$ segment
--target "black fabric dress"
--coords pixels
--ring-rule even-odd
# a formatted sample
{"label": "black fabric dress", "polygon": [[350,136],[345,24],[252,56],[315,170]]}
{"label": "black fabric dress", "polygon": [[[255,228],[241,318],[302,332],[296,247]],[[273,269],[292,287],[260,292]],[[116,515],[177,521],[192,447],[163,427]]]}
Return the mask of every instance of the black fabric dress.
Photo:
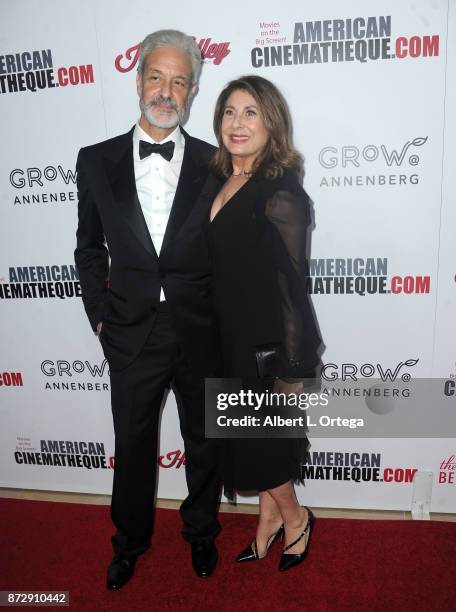
{"label": "black fabric dress", "polygon": [[[281,357],[274,375],[281,379],[311,377],[319,361],[317,351],[321,342],[305,286],[307,274],[306,251],[306,236],[310,220],[308,197],[293,173],[287,171],[282,177],[272,180],[254,176],[229,200],[205,228],[213,266],[213,284],[214,302],[219,324],[225,377],[248,379],[258,377],[256,354],[259,347],[278,346]],[[265,490],[301,477],[301,468],[307,446],[307,439],[251,438],[247,439],[227,439],[223,441],[224,453],[223,476],[226,494],[230,495],[233,490]],[[212,176],[204,196],[213,201],[223,184]]]}

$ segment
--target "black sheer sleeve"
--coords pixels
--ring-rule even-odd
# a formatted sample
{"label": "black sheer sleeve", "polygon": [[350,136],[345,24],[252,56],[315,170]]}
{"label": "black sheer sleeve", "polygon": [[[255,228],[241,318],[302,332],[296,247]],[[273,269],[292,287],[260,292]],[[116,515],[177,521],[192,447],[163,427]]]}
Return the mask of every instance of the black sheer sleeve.
{"label": "black sheer sleeve", "polygon": [[316,376],[315,370],[319,362],[317,351],[320,343],[316,324],[306,290],[308,267],[306,256],[306,240],[310,219],[310,213],[308,197],[302,189],[297,187],[294,191],[281,190],[274,193],[266,202],[265,215],[271,225],[274,263],[276,267],[283,335],[283,344],[281,348],[281,369],[280,378],[312,378]]}

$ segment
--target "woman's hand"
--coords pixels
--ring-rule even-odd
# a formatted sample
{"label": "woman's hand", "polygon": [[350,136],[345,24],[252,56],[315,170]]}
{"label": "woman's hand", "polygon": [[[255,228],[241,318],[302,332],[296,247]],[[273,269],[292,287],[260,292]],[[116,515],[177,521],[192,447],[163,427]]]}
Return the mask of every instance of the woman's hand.
{"label": "woman's hand", "polygon": [[290,383],[280,379],[275,379],[273,386],[273,393],[283,393],[287,395],[292,394],[300,394],[303,390],[303,382],[298,382]]}

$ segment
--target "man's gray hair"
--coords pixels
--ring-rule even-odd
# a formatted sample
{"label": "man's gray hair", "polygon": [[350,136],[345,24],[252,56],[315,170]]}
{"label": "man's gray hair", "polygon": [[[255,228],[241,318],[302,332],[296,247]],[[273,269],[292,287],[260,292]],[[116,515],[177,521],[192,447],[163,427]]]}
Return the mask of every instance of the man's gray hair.
{"label": "man's gray hair", "polygon": [[195,40],[191,37],[179,31],[170,29],[166,30],[159,30],[148,35],[142,42],[140,48],[137,72],[143,77],[146,59],[150,52],[157,48],[168,47],[173,47],[186,54],[191,62],[192,68],[192,85],[197,83],[201,72],[202,64],[201,52]]}

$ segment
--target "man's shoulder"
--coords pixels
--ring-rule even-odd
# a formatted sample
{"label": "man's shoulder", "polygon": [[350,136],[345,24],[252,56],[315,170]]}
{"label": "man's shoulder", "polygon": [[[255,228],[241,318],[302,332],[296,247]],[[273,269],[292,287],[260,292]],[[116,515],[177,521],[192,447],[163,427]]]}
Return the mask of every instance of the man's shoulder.
{"label": "man's shoulder", "polygon": [[124,147],[132,141],[133,128],[128,131],[128,132],[87,146],[81,147],[80,154],[91,156],[105,155],[120,147]]}
{"label": "man's shoulder", "polygon": [[185,138],[186,144],[190,146],[193,152],[201,158],[201,160],[207,163],[210,159],[216,150],[216,147],[209,143],[203,140],[190,135],[186,131],[181,129]]}

